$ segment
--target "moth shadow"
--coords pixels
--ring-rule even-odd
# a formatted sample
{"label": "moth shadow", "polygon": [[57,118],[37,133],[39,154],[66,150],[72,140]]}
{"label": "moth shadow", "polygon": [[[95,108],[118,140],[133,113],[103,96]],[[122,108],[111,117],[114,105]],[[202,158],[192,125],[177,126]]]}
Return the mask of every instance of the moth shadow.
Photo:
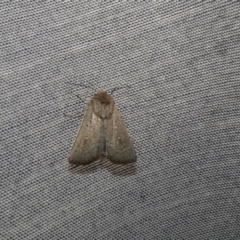
{"label": "moth shadow", "polygon": [[135,163],[121,164],[117,164],[113,163],[107,159],[100,159],[102,160],[97,160],[94,162],[90,164],[84,165],[77,165],[69,164],[69,168],[68,169],[71,173],[76,174],[90,174],[100,169],[107,169],[111,174],[121,176],[129,176],[136,175],[136,165]]}

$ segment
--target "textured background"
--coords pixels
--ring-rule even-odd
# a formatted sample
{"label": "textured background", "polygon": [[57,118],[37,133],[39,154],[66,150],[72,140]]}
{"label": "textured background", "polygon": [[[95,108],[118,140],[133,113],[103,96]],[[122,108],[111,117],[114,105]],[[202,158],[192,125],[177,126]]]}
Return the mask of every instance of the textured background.
{"label": "textured background", "polygon": [[[238,3],[226,3],[219,1],[210,3],[182,2],[165,2],[151,3],[123,2],[102,3],[94,1],[90,3],[0,3],[0,10],[0,92],[1,96],[0,175],[0,239],[181,239],[240,239],[240,167],[239,163],[240,127],[240,7]],[[63,114],[81,111],[86,101],[79,101],[75,95],[80,94],[87,101],[95,92],[78,84],[84,84],[99,90],[128,85],[132,88],[122,88],[113,94],[117,106],[124,118],[135,145],[138,157],[135,166],[116,166],[105,162],[78,169],[71,169],[67,162],[67,156],[81,120],[65,118]]]}

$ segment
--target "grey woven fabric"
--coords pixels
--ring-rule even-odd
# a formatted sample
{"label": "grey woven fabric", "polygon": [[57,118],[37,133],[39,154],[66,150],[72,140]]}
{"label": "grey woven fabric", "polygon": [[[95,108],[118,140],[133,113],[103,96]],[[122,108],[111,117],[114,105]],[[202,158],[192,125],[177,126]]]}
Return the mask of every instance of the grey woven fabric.
{"label": "grey woven fabric", "polygon": [[[67,3],[53,2],[30,3],[19,1],[19,3],[0,3],[1,54],[0,75],[1,104],[0,173],[0,239],[190,239],[240,239],[240,168],[239,164],[240,126],[240,7],[238,3],[186,1],[162,2],[119,1],[105,2],[96,1]],[[136,148],[138,160],[134,166],[118,166],[105,161],[84,167],[72,168],[68,165],[67,156],[82,118],[66,118],[64,114],[81,112],[86,102],[95,92],[89,88],[106,89],[122,87],[113,93],[113,98],[125,121]],[[78,101],[77,93],[86,101]]]}

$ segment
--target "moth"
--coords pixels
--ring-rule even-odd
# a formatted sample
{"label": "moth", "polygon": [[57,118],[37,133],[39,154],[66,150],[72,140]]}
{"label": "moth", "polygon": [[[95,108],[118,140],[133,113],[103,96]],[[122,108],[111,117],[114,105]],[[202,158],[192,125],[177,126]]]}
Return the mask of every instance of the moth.
{"label": "moth", "polygon": [[106,91],[99,90],[90,100],[87,104],[84,116],[75,140],[70,151],[69,158],[68,156],[69,163],[78,165],[91,163],[100,158],[105,157],[114,163],[121,164],[131,163],[136,161],[136,153],[131,139],[127,131],[124,121],[116,107],[113,98]]}

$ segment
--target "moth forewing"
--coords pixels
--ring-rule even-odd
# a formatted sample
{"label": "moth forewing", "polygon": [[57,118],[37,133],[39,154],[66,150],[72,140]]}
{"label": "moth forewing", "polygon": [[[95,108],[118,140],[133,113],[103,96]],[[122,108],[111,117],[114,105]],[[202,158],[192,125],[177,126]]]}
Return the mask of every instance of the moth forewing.
{"label": "moth forewing", "polygon": [[88,104],[81,124],[78,131],[77,135],[70,152],[69,157],[69,162],[73,164],[87,164],[95,161],[98,157],[98,148],[100,140],[100,131],[102,124],[102,120],[97,117],[93,112],[92,108],[90,104]]}
{"label": "moth forewing", "polygon": [[127,131],[124,121],[116,107],[114,107],[112,118],[108,119],[106,123],[106,140],[107,158],[111,161],[115,163],[121,163],[119,164],[134,162],[136,161],[136,153],[131,139]]}
{"label": "moth forewing", "polygon": [[136,155],[134,147],[126,128],[123,120],[119,112],[115,106],[112,97],[103,91],[98,91],[91,99],[87,105],[85,114],[69,155],[69,162],[75,164],[86,164],[94,161],[103,156],[107,156],[108,159],[113,162],[122,164],[136,161]]}

